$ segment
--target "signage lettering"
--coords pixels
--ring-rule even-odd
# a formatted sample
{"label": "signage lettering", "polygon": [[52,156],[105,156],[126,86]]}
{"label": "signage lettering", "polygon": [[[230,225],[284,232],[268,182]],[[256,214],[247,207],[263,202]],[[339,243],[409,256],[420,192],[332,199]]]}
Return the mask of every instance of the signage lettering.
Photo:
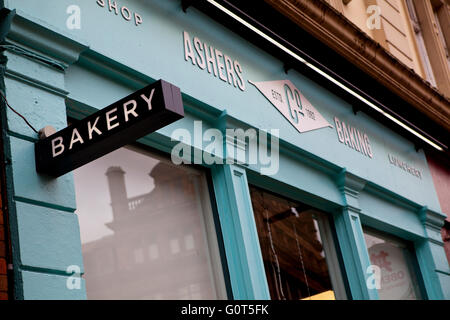
{"label": "signage lettering", "polygon": [[104,7],[108,8],[109,12],[114,12],[116,16],[117,15],[119,15],[119,11],[124,20],[129,21],[133,19],[136,26],[139,26],[143,21],[142,16],[135,12],[133,13],[131,10],[124,6],[120,6],[115,2],[117,1],[105,0],[97,0],[96,2],[100,7]]}
{"label": "signage lettering", "polygon": [[339,142],[340,142],[346,145],[350,148],[356,151],[361,153],[366,156],[373,158],[373,154],[369,138],[367,134],[351,126],[340,120],[336,117],[334,117],[335,125],[338,138]]}
{"label": "signage lettering", "polygon": [[242,75],[243,71],[241,65],[237,60],[233,60],[228,56],[217,49],[203,42],[195,36],[192,43],[189,33],[185,31],[183,32],[184,50],[184,57],[186,61],[190,61],[194,65],[196,65],[203,70],[207,69],[208,73],[213,73],[215,77],[219,77],[223,81],[235,87],[239,87],[240,91],[245,91],[245,83]]}
{"label": "signage lettering", "polygon": [[418,178],[422,179],[422,177],[421,172],[417,169],[412,167],[407,163],[398,159],[398,158],[390,154],[388,154],[389,162],[393,165],[400,168],[414,176]]}
{"label": "signage lettering", "polygon": [[179,88],[163,80],[159,80],[95,113],[48,137],[39,141],[35,144],[36,168],[38,172],[57,177],[62,175],[140,138],[177,120],[184,117],[183,105]]}
{"label": "signage lettering", "polygon": [[279,80],[275,81],[255,82],[248,81],[257,88],[296,129],[301,133],[325,127],[332,127],[327,121],[295,86],[290,80]]}

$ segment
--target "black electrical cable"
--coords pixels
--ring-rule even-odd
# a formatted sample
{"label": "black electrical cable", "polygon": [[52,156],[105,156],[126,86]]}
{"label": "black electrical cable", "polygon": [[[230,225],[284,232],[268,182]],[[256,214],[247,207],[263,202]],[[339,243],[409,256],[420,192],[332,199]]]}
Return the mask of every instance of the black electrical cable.
{"label": "black electrical cable", "polygon": [[15,113],[22,118],[25,122],[35,133],[39,134],[37,130],[30,124],[26,118],[9,105],[9,104],[6,98],[2,92],[0,92],[0,94],[3,99],[8,107]]}

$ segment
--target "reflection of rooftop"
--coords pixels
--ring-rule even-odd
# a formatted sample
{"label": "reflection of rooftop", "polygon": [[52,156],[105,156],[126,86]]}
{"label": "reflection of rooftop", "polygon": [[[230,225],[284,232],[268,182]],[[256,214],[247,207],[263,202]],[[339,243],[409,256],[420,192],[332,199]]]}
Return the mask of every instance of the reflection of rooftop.
{"label": "reflection of rooftop", "polygon": [[[111,199],[111,203],[113,214],[113,221],[106,224],[112,231],[117,231],[126,227],[129,228],[138,223],[144,223],[150,216],[154,216],[163,213],[167,215],[171,211],[186,210],[193,210],[192,206],[196,204],[192,199],[195,192],[193,188],[191,178],[180,168],[160,162],[151,171],[149,176],[153,178],[155,186],[151,192],[130,198],[127,197],[124,177],[126,173],[119,167],[115,166],[109,167],[106,173],[109,184]],[[128,218],[133,215],[133,220]],[[169,206],[171,210],[167,210]]]}
{"label": "reflection of rooftop", "polygon": [[[113,213],[113,220],[106,224],[115,233],[83,245],[83,255],[85,262],[85,274],[88,298],[112,298],[121,296],[126,292],[128,297],[132,296],[139,297],[153,295],[163,292],[169,296],[175,297],[178,291],[183,290],[192,285],[200,287],[203,292],[207,292],[210,285],[208,266],[204,250],[205,244],[202,236],[200,216],[201,208],[197,193],[199,175],[191,175],[176,167],[160,162],[151,171],[149,175],[153,178],[155,187],[148,193],[130,198],[128,198],[125,184],[125,171],[119,166],[109,167],[106,172],[111,198],[111,206]],[[176,239],[178,249],[174,251],[170,243]],[[186,237],[191,237],[189,246]]]}
{"label": "reflection of rooftop", "polygon": [[124,173],[126,172],[124,171],[123,170],[120,166],[112,166],[108,168],[105,174],[108,176],[110,174],[115,172]]}

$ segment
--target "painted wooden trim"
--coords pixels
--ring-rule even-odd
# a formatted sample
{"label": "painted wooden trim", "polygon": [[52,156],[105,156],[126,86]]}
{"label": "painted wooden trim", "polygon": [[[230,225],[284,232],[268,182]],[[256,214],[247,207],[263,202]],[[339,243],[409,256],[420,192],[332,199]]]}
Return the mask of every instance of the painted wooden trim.
{"label": "painted wooden trim", "polygon": [[[436,267],[431,249],[431,244],[429,240],[423,240],[415,243],[415,249],[418,263],[424,284],[428,300],[441,300],[445,299],[436,270]],[[450,299],[447,296],[446,299]]]}
{"label": "painted wooden trim", "polygon": [[[35,56],[41,56],[42,60],[52,63],[54,68],[65,69],[69,66],[77,61],[81,53],[89,48],[88,44],[84,43],[80,40],[73,40],[71,36],[63,33],[59,30],[53,30],[51,26],[46,24],[42,21],[36,21],[33,17],[29,16],[22,12],[14,10],[8,13],[1,26],[5,30],[5,34],[0,34],[0,38],[7,37],[9,43],[14,43],[25,44],[34,51]],[[21,49],[27,50],[25,47]],[[51,46],[46,45],[51,43]]]}
{"label": "painted wooden trim", "polygon": [[378,300],[378,293],[376,289],[369,289],[366,284],[368,276],[365,272],[370,264],[370,261],[367,249],[365,244],[361,221],[358,213],[346,208],[335,215],[335,223],[336,233],[343,257],[344,265],[353,301],[354,300]]}
{"label": "painted wooden trim", "polygon": [[[14,299],[87,299],[83,280],[80,290],[69,290],[66,284],[68,279],[67,266],[77,265],[83,273],[80,235],[77,217],[73,213],[75,206],[73,179],[71,175],[58,180],[51,180],[38,176],[34,168],[34,158],[30,154],[34,153],[34,141],[38,136],[31,130],[16,132],[10,129],[2,131],[5,157],[9,160],[5,167],[7,178],[7,195],[12,246],[12,255],[14,270]],[[66,124],[66,108],[64,99],[67,94],[64,83],[64,70],[71,64],[78,60],[79,54],[88,47],[13,12],[9,12],[7,19],[2,21],[2,32],[0,36],[6,45],[4,55],[9,58],[6,64],[6,72],[3,79],[20,81],[22,85],[32,91],[46,92],[51,103],[52,110],[43,121],[58,126]],[[9,98],[18,93],[6,83],[6,93]],[[10,115],[3,107],[1,115],[3,124],[6,124]],[[65,241],[55,241],[55,237],[60,238],[61,234],[65,234]],[[58,232],[48,233],[49,228],[55,228]],[[26,65],[18,62],[27,60]],[[51,288],[43,291],[43,288]]]}
{"label": "painted wooden trim", "polygon": [[376,289],[369,289],[367,285],[367,278],[371,275],[366,273],[367,268],[371,265],[364,237],[360,215],[360,210],[359,195],[366,185],[366,181],[348,172],[344,168],[337,180],[338,187],[341,191],[345,206],[335,214],[335,227],[338,240],[341,250],[352,297],[355,300],[378,300],[378,293]]}
{"label": "painted wooden trim", "polygon": [[214,166],[212,173],[215,194],[216,196],[220,222],[222,230],[224,244],[232,289],[234,299],[241,300],[266,299],[270,299],[270,297],[257,231],[253,213],[247,179],[245,170],[237,166],[232,165]]}

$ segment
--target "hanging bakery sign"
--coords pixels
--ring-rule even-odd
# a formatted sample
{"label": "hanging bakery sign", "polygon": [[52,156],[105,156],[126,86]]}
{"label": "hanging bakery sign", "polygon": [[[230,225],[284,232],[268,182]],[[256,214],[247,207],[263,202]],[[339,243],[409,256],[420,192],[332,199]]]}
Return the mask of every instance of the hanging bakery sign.
{"label": "hanging bakery sign", "polygon": [[295,86],[290,80],[267,81],[261,82],[253,82],[249,80],[249,82],[256,87],[287,120],[301,133],[326,127],[333,127],[327,121]]}
{"label": "hanging bakery sign", "polygon": [[54,177],[58,177],[138,139],[146,135],[172,123],[184,117],[184,111],[180,89],[164,80],[159,80],[139,90],[95,113],[81,120],[77,121],[63,130],[54,133],[35,143],[35,150],[36,170],[40,173],[44,173]]}

